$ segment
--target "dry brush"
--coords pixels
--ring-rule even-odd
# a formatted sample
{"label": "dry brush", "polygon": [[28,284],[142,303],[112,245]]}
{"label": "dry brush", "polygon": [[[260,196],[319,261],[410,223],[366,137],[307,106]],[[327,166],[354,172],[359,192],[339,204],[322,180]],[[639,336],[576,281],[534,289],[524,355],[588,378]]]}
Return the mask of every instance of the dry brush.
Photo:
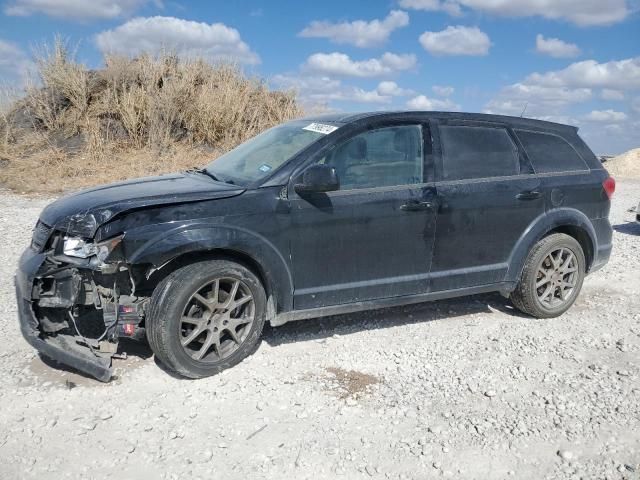
{"label": "dry brush", "polygon": [[225,64],[210,64],[201,59],[181,59],[169,53],[156,56],[145,55],[135,58],[107,56],[101,69],[91,70],[76,61],[63,42],[57,40],[53,47],[39,55],[36,62],[38,79],[20,99],[5,103],[0,113],[0,183],[20,192],[54,192],[138,176],[164,173],[200,165],[267,128],[302,114],[294,93],[270,90],[260,79],[249,78],[236,66]]}

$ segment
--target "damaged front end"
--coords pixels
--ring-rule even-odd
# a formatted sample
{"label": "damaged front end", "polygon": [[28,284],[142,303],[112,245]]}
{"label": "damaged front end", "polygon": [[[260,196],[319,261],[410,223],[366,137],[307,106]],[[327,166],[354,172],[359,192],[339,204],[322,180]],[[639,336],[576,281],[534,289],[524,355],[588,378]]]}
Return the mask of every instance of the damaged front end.
{"label": "damaged front end", "polygon": [[97,242],[54,229],[39,221],[35,229],[31,245],[22,255],[16,278],[16,284],[21,330],[28,342],[46,356],[84,372],[102,381],[108,381],[112,375],[111,363],[113,358],[118,357],[118,344],[120,336],[138,339],[144,338],[144,315],[149,298],[136,296],[135,280],[129,265],[125,262],[122,250],[122,234],[101,242]]}

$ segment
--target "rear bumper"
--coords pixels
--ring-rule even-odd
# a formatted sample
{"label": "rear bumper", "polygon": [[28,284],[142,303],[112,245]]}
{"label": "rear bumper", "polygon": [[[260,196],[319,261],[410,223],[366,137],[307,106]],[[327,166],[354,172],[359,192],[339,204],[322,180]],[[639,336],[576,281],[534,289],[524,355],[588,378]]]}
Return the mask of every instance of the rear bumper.
{"label": "rear bumper", "polygon": [[613,246],[612,242],[613,234],[613,230],[609,221],[606,217],[602,219],[592,220],[592,222],[596,235],[597,247],[594,253],[594,258],[589,271],[590,273],[599,270],[607,264],[611,255]]}
{"label": "rear bumper", "polygon": [[594,261],[591,266],[589,273],[591,273],[601,269],[607,264],[610,258],[612,251],[612,244],[611,243],[599,246],[595,256]]}
{"label": "rear bumper", "polygon": [[109,381],[112,375],[110,358],[100,356],[77,342],[77,337],[66,335],[46,335],[39,328],[39,323],[34,313],[31,299],[34,278],[44,259],[44,255],[35,253],[29,247],[21,257],[18,270],[15,277],[15,285],[18,310],[18,315],[21,332],[27,342],[37,350],[46,356],[52,359],[81,371],[103,382]]}

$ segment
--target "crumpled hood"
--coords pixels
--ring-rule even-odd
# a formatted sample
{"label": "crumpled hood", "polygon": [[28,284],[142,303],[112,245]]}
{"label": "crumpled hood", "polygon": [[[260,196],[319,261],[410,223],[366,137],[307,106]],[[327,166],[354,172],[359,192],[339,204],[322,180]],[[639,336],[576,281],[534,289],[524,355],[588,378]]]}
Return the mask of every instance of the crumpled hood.
{"label": "crumpled hood", "polygon": [[215,181],[205,175],[186,173],[147,177],[95,187],[77,192],[61,198],[47,206],[40,215],[40,221],[57,229],[88,238],[93,237],[98,227],[122,213],[131,210],[159,205],[183,203],[231,197],[243,193],[244,189],[237,186]]}

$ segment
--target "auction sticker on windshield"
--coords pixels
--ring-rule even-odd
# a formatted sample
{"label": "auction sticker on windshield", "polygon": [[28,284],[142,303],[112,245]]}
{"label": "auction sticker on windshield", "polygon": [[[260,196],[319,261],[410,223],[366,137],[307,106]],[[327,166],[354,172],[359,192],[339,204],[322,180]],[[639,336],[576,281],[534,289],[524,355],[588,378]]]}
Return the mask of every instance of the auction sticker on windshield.
{"label": "auction sticker on windshield", "polygon": [[330,125],[318,123],[312,123],[302,129],[318,133],[327,134],[331,133],[338,129],[339,128],[331,125]]}

